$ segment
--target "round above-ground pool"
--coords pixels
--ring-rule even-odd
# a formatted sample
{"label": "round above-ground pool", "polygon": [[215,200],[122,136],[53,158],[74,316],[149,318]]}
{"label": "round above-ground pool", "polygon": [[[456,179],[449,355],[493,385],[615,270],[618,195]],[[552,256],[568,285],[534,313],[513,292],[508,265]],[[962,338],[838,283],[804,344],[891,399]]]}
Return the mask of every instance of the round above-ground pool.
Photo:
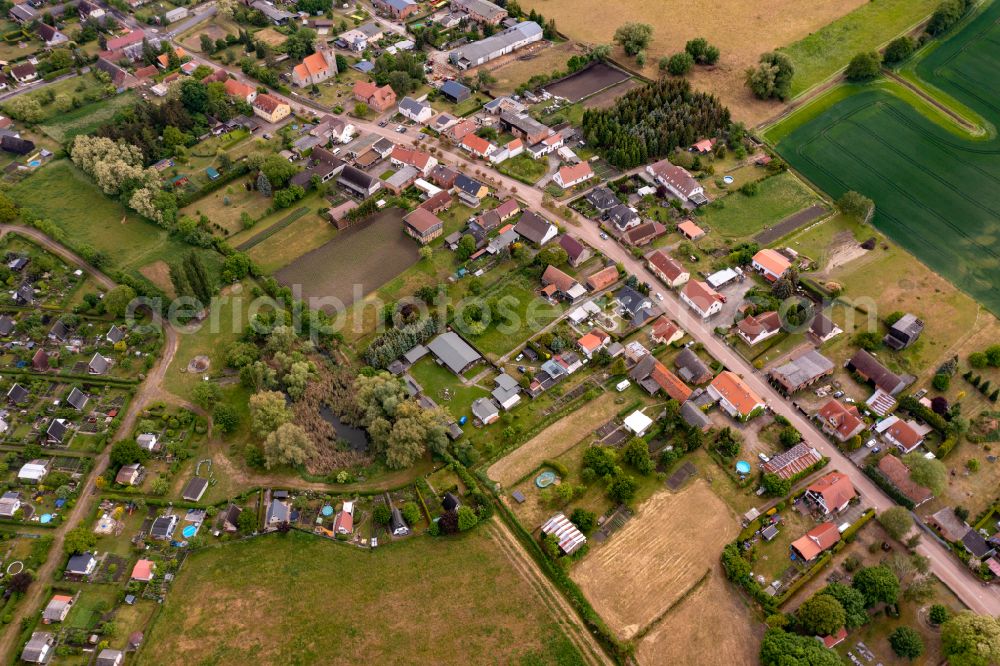
{"label": "round above-ground pool", "polygon": [[751,470],[751,465],[746,461],[738,461],[736,464],[736,469],[738,473],[743,474],[749,474]]}
{"label": "round above-ground pool", "polygon": [[333,507],[329,505],[326,505],[322,507],[321,511],[323,516],[329,516],[333,514]]}
{"label": "round above-ground pool", "polygon": [[45,524],[49,523],[52,519],[52,515],[48,513],[47,513],[40,516],[40,523]]}
{"label": "round above-ground pool", "polygon": [[731,176],[727,175],[723,177],[723,179],[724,183],[728,184],[732,184],[734,182],[734,178]]}
{"label": "round above-ground pool", "polygon": [[188,525],[183,528],[182,533],[185,538],[192,538],[196,534],[198,530],[197,526],[193,525]]}
{"label": "round above-ground pool", "polygon": [[541,488],[545,488],[553,484],[556,480],[556,476],[552,471],[547,471],[542,473],[536,478],[535,483],[537,487]]}

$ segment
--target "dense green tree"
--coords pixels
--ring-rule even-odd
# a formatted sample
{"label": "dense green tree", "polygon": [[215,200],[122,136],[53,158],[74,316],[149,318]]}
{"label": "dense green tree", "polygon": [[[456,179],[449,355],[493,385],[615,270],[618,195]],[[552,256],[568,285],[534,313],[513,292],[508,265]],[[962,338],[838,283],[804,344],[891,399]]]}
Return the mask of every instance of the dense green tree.
{"label": "dense green tree", "polygon": [[899,506],[894,506],[882,512],[878,517],[879,522],[892,539],[901,540],[907,535],[913,526],[913,521],[910,513],[906,508]]}
{"label": "dense green tree", "polygon": [[652,26],[648,24],[633,22],[628,22],[617,28],[614,34],[614,42],[623,48],[626,54],[630,56],[634,56],[648,48],[653,32]]}
{"label": "dense green tree", "polygon": [[718,48],[708,43],[706,39],[700,37],[688,41],[685,46],[685,51],[692,56],[695,62],[700,65],[713,65],[717,63],[720,56],[720,52]]}
{"label": "dense green tree", "polygon": [[117,470],[126,465],[137,463],[145,463],[149,458],[149,452],[143,448],[133,439],[126,439],[116,442],[112,447],[109,456],[109,464],[113,470]]}
{"label": "dense green tree", "polygon": [[757,67],[748,69],[745,74],[746,83],[756,97],[763,99],[777,98],[783,101],[789,97],[791,89],[791,82],[794,75],[794,67],[790,58],[785,54],[778,52],[769,52],[761,55]]}
{"label": "dense green tree", "polygon": [[924,645],[920,634],[915,630],[906,626],[899,626],[889,636],[890,645],[897,656],[912,660],[922,655],[924,651]]}
{"label": "dense green tree", "polygon": [[867,622],[869,618],[866,608],[864,596],[857,590],[844,584],[835,582],[830,584],[821,590],[821,594],[831,596],[839,602],[845,613],[845,627],[850,630],[861,626]]}
{"label": "dense green tree", "polygon": [[807,634],[825,636],[833,634],[845,625],[846,618],[844,609],[836,598],[820,593],[804,601],[796,612],[796,619],[799,627]]}
{"label": "dense green tree", "polygon": [[787,632],[781,629],[772,628],[767,630],[761,645],[760,654],[760,659],[762,666],[842,666],[843,662],[835,652],[826,648],[811,636],[801,636]]}
{"label": "dense green tree", "polygon": [[888,65],[896,65],[908,59],[916,49],[917,43],[913,38],[907,35],[903,35],[891,41],[886,47],[883,56],[883,61]]}
{"label": "dense green tree", "polygon": [[105,310],[115,318],[121,318],[127,313],[129,305],[136,299],[137,295],[134,289],[126,285],[118,285],[107,292],[103,301],[104,302]]}
{"label": "dense green tree", "polygon": [[696,62],[689,52],[680,52],[672,55],[668,59],[666,68],[669,73],[675,76],[683,76],[690,72]]}
{"label": "dense green tree", "polygon": [[866,606],[871,607],[878,603],[895,604],[897,601],[900,587],[898,578],[886,565],[877,565],[861,569],[855,574],[852,584],[865,598]]}
{"label": "dense green tree", "polygon": [[81,526],[72,529],[65,533],[63,545],[65,552],[70,555],[75,555],[84,553],[92,550],[96,545],[97,540],[95,534],[88,528]]}
{"label": "dense green tree", "polygon": [[223,433],[233,433],[238,427],[240,422],[239,415],[235,408],[226,403],[218,403],[213,410],[213,424]]}
{"label": "dense green tree", "polygon": [[947,483],[947,468],[940,460],[925,458],[922,454],[912,453],[904,456],[903,460],[910,471],[910,478],[916,483],[930,489],[936,496],[942,493]]}
{"label": "dense green tree", "polygon": [[1000,617],[977,615],[970,611],[962,611],[941,625],[941,637],[942,649],[950,664],[954,666],[985,666],[1000,663]]}
{"label": "dense green tree", "polygon": [[845,78],[850,81],[855,82],[865,82],[873,80],[879,76],[881,72],[881,56],[875,51],[858,53],[852,58],[845,71]]}

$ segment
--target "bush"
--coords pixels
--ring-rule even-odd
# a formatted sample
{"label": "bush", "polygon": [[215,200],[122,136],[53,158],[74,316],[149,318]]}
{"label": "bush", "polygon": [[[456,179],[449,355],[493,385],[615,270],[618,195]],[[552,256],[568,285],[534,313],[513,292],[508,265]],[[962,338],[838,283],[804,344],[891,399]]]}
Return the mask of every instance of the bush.
{"label": "bush", "polygon": [[855,82],[865,82],[873,80],[878,77],[881,71],[881,57],[876,51],[859,53],[854,56],[845,71],[845,78],[850,81]]}
{"label": "bush", "polygon": [[932,380],[932,385],[934,389],[940,392],[944,392],[947,391],[950,385],[950,377],[946,374],[936,374]]}
{"label": "bush", "polygon": [[910,659],[913,659],[923,654],[924,650],[923,642],[919,633],[915,630],[906,626],[900,626],[892,632],[889,638],[890,645],[897,656]]}
{"label": "bush", "polygon": [[933,604],[929,611],[929,619],[932,624],[936,625],[940,625],[947,621],[950,618],[951,614],[948,608],[941,604]]}

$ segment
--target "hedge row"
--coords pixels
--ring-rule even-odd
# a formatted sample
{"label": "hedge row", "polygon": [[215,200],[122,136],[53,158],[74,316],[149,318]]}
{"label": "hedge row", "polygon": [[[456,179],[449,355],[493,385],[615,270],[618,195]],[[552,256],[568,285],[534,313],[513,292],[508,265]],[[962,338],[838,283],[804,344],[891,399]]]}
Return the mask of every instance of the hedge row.
{"label": "hedge row", "polygon": [[197,190],[189,191],[185,191],[176,195],[178,209],[182,208],[205,196],[219,189],[250,172],[250,166],[245,160],[232,165],[229,170],[214,180],[209,182]]}
{"label": "hedge row", "polygon": [[826,552],[820,558],[808,571],[795,581],[779,595],[775,597],[776,604],[780,607],[783,604],[799,589],[809,581],[832,561],[833,552]]}

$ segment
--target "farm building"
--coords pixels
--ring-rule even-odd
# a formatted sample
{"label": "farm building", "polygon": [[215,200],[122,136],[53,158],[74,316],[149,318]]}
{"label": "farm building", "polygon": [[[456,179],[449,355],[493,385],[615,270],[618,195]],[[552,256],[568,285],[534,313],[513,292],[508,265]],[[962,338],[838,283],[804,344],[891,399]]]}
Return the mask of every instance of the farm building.
{"label": "farm building", "polygon": [[494,400],[506,411],[510,410],[520,402],[520,384],[512,377],[505,372],[498,375],[495,379],[496,386],[491,394]]}
{"label": "farm building", "polygon": [[369,197],[381,188],[381,181],[376,177],[372,176],[357,168],[346,164],[337,180],[338,183],[346,187],[358,195],[364,197]]}
{"label": "farm building", "polygon": [[780,389],[786,394],[792,394],[809,386],[834,372],[834,363],[816,350],[810,350],[804,354],[770,371],[769,375],[772,381],[777,383]]}
{"label": "farm building", "polygon": [[418,4],[413,0],[374,0],[373,4],[379,10],[398,20],[401,20],[406,18],[416,11]]}
{"label": "farm building", "polygon": [[482,356],[455,332],[449,331],[439,335],[426,345],[428,349],[437,359],[439,363],[445,366],[459,376],[474,365],[482,361]]}
{"label": "farm building", "polygon": [[543,38],[542,28],[536,23],[532,21],[525,21],[491,36],[455,49],[448,54],[451,63],[461,69],[466,69],[477,66],[514,51],[531,43],[539,41]]}
{"label": "farm building", "polygon": [[679,376],[687,382],[695,384],[701,384],[709,381],[713,378],[713,374],[709,366],[690,349],[683,349],[674,361],[675,367],[677,367]]}
{"label": "farm building", "polygon": [[883,338],[884,343],[889,347],[897,351],[904,349],[910,346],[918,339],[922,332],[924,327],[923,321],[908,313],[904,315],[891,326],[888,333]]}
{"label": "farm building", "polygon": [[778,251],[771,249],[762,249],[753,256],[751,266],[768,280],[773,282],[784,276],[791,267],[791,262]]}
{"label": "farm building", "polygon": [[202,477],[194,477],[186,485],[182,492],[182,498],[187,501],[196,502],[200,500],[208,486],[208,480]]}
{"label": "farm building", "polygon": [[491,399],[483,397],[475,400],[471,406],[471,410],[475,419],[484,425],[492,423],[499,419],[499,410],[497,406]]}
{"label": "farm building", "polygon": [[828,515],[840,512],[846,508],[851,500],[856,496],[856,492],[847,476],[835,471],[824,476],[808,487],[804,496],[806,501],[814,506],[824,515]]}
{"label": "farm building", "polygon": [[685,237],[690,240],[697,240],[704,236],[706,232],[691,220],[684,220],[677,224],[678,231]]}
{"label": "farm building", "polygon": [[712,381],[707,390],[709,394],[730,417],[742,419],[746,419],[754,412],[765,409],[765,403],[739,376],[727,370],[722,372]]}
{"label": "farm building", "polygon": [[403,218],[404,224],[404,228],[407,234],[416,239],[422,244],[425,244],[441,235],[443,228],[443,221],[431,212],[421,207],[417,207]]}
{"label": "farm building", "polygon": [[908,384],[912,382],[912,378],[904,377],[897,375],[884,366],[868,352],[862,349],[851,357],[846,366],[849,370],[856,373],[864,380],[873,384],[879,389],[892,396],[898,395]]}
{"label": "farm building", "polygon": [[560,550],[566,555],[570,555],[586,543],[587,539],[577,527],[562,513],[558,513],[545,522],[541,528],[541,532],[546,535],[554,535],[558,541]]}
{"label": "farm building", "polygon": [[468,99],[471,95],[471,90],[463,84],[454,80],[448,80],[443,83],[439,90],[442,95],[450,101],[454,103],[459,103]]}

